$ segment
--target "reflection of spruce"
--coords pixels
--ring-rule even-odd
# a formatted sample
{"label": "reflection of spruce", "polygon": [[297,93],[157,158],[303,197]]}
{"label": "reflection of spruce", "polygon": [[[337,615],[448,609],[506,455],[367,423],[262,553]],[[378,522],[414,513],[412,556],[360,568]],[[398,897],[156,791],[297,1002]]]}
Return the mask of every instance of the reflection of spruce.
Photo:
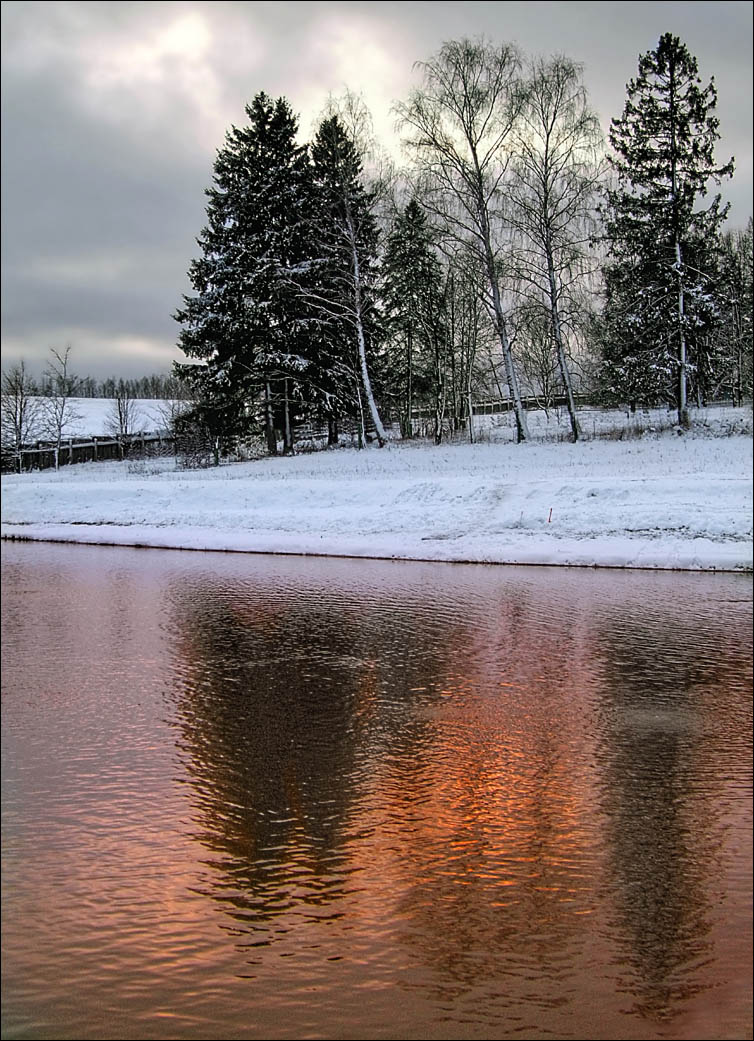
{"label": "reflection of spruce", "polygon": [[637,1007],[651,1016],[671,1015],[681,999],[702,988],[701,976],[691,968],[701,965],[709,950],[709,885],[719,858],[718,828],[702,795],[709,782],[709,764],[716,756],[707,722],[713,697],[716,702],[722,691],[736,689],[737,654],[729,633],[710,634],[711,644],[729,646],[731,655],[705,654],[699,647],[690,652],[687,634],[688,620],[676,609],[630,615],[625,611],[617,624],[603,628],[595,643],[601,662],[602,810],[610,846],[610,882],[616,927],[626,949],[626,962],[634,968],[634,979],[624,981],[624,987],[636,996]]}
{"label": "reflection of spruce", "polygon": [[412,756],[427,723],[412,718],[415,696],[402,700],[377,663],[392,658],[391,675],[405,675],[406,689],[425,685],[426,675],[442,675],[449,649],[430,650],[431,635],[414,634],[412,645],[395,648],[395,619],[357,601],[340,604],[336,625],[320,591],[285,603],[270,589],[249,596],[208,583],[176,591],[172,604],[185,676],[180,699],[180,745],[191,780],[199,839],[212,853],[211,865],[220,872],[210,891],[245,929],[271,931],[273,921],[289,912],[312,913],[343,897],[348,888],[349,860],[358,825],[357,805],[371,782],[367,764],[387,745],[398,755]]}

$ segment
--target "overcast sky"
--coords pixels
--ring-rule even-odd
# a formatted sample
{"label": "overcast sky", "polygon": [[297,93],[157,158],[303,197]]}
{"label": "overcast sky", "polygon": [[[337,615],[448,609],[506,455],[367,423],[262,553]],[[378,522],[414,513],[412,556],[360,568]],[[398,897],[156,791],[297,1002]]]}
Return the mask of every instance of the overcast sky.
{"label": "overcast sky", "polygon": [[211,183],[213,159],[229,125],[244,123],[244,106],[260,89],[275,97],[284,94],[299,117],[303,140],[308,138],[329,94],[347,87],[363,94],[372,111],[378,135],[386,145],[393,134],[391,106],[419,82],[413,63],[433,55],[445,40],[484,35],[497,42],[517,42],[527,54],[563,53],[582,63],[591,100],[606,130],[612,117],[622,114],[626,82],[636,74],[638,54],[654,49],[662,32],[678,34],[697,60],[703,82],[716,77],[721,134],[717,160],[736,157],[736,175],[723,194],[732,204],[730,225],[743,226],[752,212],[752,6],[750,2],[598,3],[488,2],[484,3],[218,2],[4,2],[2,6],[2,101],[3,367],[23,357],[38,372],[51,347],[71,346],[76,372],[97,377],[167,372],[180,353],[175,347],[178,327],[170,316],[190,289],[186,274],[205,215],[204,189]]}

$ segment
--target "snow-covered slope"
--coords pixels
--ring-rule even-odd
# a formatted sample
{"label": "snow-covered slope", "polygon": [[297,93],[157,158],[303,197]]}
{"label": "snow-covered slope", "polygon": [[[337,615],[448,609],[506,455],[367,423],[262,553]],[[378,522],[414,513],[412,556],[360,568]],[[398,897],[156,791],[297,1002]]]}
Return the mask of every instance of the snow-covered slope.
{"label": "snow-covered slope", "polygon": [[183,548],[346,555],[436,560],[641,567],[752,569],[752,437],[709,437],[668,434],[636,440],[512,445],[508,443],[432,445],[395,443],[383,449],[342,450],[236,464],[206,471],[177,471],[172,460],[138,463],[98,463],[3,478],[2,535],[9,536]]}

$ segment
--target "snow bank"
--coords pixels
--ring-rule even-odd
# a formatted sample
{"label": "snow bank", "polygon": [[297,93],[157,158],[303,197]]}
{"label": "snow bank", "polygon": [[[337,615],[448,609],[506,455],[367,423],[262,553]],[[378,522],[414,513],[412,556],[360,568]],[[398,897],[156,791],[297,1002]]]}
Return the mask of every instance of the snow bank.
{"label": "snow bank", "polygon": [[506,442],[443,445],[394,443],[383,449],[333,451],[230,465],[206,471],[177,471],[172,460],[138,463],[91,463],[47,472],[2,477],[2,536],[175,548],[504,563],[659,568],[752,570],[752,437],[706,437],[670,434],[637,440],[512,445]]}

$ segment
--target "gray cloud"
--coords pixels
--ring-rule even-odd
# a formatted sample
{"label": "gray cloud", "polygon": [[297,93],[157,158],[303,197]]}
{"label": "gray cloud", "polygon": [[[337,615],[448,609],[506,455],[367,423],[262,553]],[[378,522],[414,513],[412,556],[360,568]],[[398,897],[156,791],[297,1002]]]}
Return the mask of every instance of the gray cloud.
{"label": "gray cloud", "polygon": [[529,54],[563,52],[582,62],[591,99],[605,126],[623,110],[626,82],[635,74],[638,54],[653,48],[662,32],[676,32],[698,58],[702,79],[717,78],[722,139],[717,157],[736,156],[737,177],[722,191],[732,204],[732,223],[742,225],[751,213],[751,4],[743,3],[224,3],[3,2],[3,360],[22,357],[41,365],[50,345],[72,344],[78,371],[101,375],[165,371],[174,356],[177,327],[170,317],[189,288],[186,273],[204,217],[204,189],[210,184],[214,155],[231,123],[243,123],[244,105],[260,90],[288,97],[307,137],[331,90],[337,94],[346,85],[363,93],[373,112],[378,135],[386,141],[392,133],[391,105],[419,81],[413,62],[432,56],[445,39],[479,35],[516,42]]}

